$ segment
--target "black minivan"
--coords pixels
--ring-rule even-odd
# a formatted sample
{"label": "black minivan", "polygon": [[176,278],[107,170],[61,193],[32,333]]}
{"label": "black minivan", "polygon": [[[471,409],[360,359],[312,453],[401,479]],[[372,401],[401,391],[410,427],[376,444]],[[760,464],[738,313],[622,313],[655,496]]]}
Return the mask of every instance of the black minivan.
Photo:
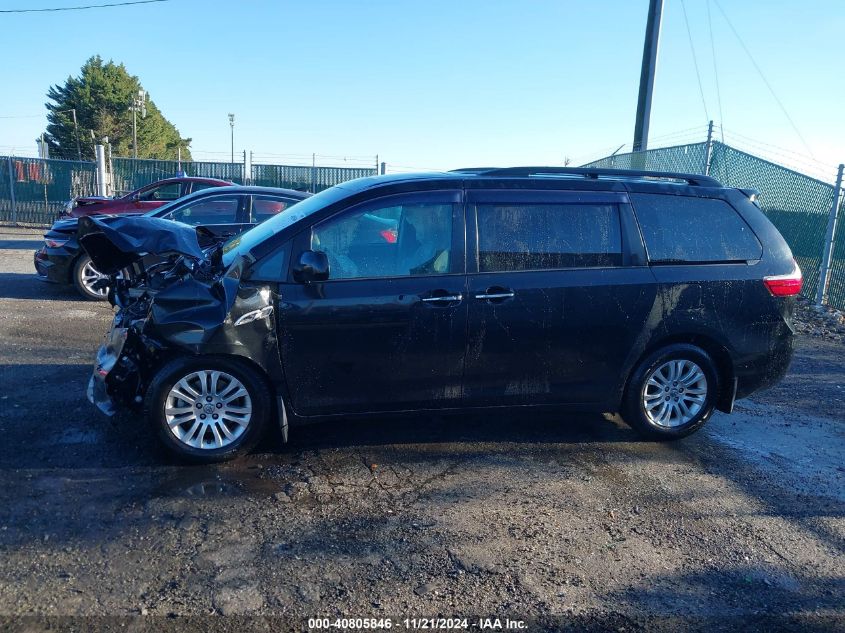
{"label": "black minivan", "polygon": [[289,424],[335,417],[501,407],[556,407],[565,410],[616,412],[648,438],[680,438],[700,428],[716,409],[730,413],[735,401],[782,378],[792,356],[792,316],[802,276],[784,239],[756,205],[753,191],[726,188],[710,177],[672,173],[540,167],[458,170],[454,172],[364,178],[329,188],[219,247],[202,250],[192,227],[172,223],[153,239],[169,262],[153,271],[142,269],[141,253],[122,243],[104,221],[81,219],[79,240],[99,269],[113,275],[119,309],[89,385],[89,399],[109,414],[119,406],[141,407],[168,449],[196,461],[220,461],[252,447],[270,423],[279,424],[286,438]]}

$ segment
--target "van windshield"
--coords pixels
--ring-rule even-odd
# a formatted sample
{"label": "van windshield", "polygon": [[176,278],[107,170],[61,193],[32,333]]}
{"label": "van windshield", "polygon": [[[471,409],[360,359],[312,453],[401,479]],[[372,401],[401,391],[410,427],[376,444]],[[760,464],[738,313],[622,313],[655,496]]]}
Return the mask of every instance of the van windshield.
{"label": "van windshield", "polygon": [[229,266],[236,258],[247,254],[257,245],[298,221],[349,195],[350,191],[341,185],[337,185],[297,203],[284,212],[281,213],[226,242],[223,247],[223,266]]}

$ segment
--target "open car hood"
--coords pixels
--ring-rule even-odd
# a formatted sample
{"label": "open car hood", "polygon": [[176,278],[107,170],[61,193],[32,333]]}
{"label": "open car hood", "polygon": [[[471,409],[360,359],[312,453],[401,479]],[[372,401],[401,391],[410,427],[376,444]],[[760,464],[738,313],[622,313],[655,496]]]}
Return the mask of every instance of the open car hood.
{"label": "open car hood", "polygon": [[202,227],[195,227],[175,221],[143,216],[84,216],[79,218],[77,236],[80,245],[88,254],[97,270],[108,275],[115,273],[148,255],[183,255],[199,261],[205,260],[204,248],[216,242],[211,232]]}

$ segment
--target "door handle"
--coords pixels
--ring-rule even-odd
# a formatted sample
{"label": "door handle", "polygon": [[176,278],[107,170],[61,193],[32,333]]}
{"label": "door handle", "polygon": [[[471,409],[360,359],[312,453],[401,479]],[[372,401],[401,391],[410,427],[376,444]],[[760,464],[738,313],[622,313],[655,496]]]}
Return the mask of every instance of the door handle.
{"label": "door handle", "polygon": [[512,298],[515,296],[514,291],[506,288],[497,288],[488,288],[484,293],[476,294],[475,298],[479,300],[502,300]]}
{"label": "door handle", "polygon": [[463,294],[452,294],[454,295],[434,296],[428,297],[424,297],[420,300],[425,303],[437,305],[443,305],[461,301],[463,298]]}

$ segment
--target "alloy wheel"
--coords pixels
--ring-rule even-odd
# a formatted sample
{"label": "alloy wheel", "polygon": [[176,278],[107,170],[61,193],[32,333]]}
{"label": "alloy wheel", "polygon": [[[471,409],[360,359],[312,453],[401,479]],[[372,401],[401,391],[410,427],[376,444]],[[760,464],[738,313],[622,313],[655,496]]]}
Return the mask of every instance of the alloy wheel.
{"label": "alloy wheel", "polygon": [[641,400],[644,413],[651,422],[659,427],[674,428],[687,424],[701,411],[707,401],[708,389],[707,379],[701,367],[693,361],[682,359],[668,361],[660,365],[648,375],[643,387]]}
{"label": "alloy wheel", "polygon": [[237,378],[225,372],[214,370],[200,370],[189,374],[177,381],[169,391],[164,404],[166,421],[169,429],[178,440],[190,447],[201,449],[219,449],[230,445],[244,434],[252,416],[252,403],[248,390]]}
{"label": "alloy wheel", "polygon": [[103,279],[108,279],[108,276],[98,271],[89,259],[84,265],[80,274],[82,284],[88,292],[99,297],[106,297],[108,293],[108,287],[96,287],[95,283]]}

